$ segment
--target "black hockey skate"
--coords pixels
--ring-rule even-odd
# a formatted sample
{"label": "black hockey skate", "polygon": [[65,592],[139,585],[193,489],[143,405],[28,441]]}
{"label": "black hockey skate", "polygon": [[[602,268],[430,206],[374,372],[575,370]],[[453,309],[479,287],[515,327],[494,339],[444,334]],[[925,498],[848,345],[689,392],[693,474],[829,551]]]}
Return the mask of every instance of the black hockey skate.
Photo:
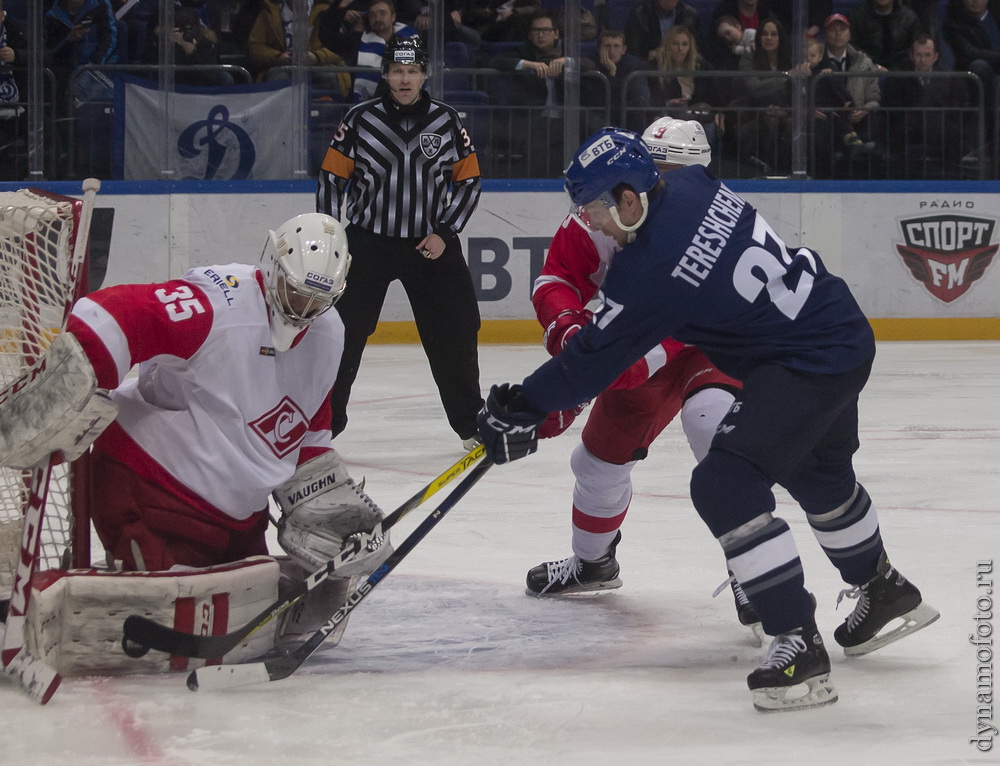
{"label": "black hockey skate", "polygon": [[527,575],[527,594],[535,597],[565,595],[613,589],[621,587],[623,581],[618,577],[620,569],[615,557],[616,548],[621,539],[621,534],[619,530],[606,554],[595,561],[585,561],[574,555],[563,560],[544,563],[530,569]]}
{"label": "black hockey skate", "polygon": [[[838,597],[838,605],[844,597],[858,599],[858,603],[845,621],[835,630],[834,637],[848,656],[864,655],[902,638],[936,621],[940,615],[938,611],[924,602],[918,589],[890,565],[884,551],[879,562],[876,577],[861,586],[842,591]],[[879,635],[880,631],[893,621],[901,617],[903,623]]]}
{"label": "black hockey skate", "polygon": [[766,660],[747,677],[748,686],[753,694],[754,708],[762,712],[774,712],[807,709],[834,703],[839,697],[829,680],[830,661],[817,628],[813,623],[776,637],[772,640]]}

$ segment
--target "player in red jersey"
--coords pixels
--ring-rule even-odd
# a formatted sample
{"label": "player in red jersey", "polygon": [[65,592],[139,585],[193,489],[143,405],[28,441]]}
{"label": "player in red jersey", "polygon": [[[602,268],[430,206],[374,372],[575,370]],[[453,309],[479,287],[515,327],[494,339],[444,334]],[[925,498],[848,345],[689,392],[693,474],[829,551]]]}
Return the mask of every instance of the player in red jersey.
{"label": "player in red jersey", "polygon": [[[705,456],[717,425],[732,404],[739,382],[718,371],[699,350],[668,338],[631,366],[609,389],[597,397],[570,463],[576,479],[573,497],[571,558],[541,564],[528,571],[527,592],[538,597],[618,588],[622,584],[615,552],[632,495],[631,472],[636,463],[647,456],[650,445],[678,414],[696,460]],[[534,285],[532,299],[539,321],[546,330],[544,342],[549,353],[557,355],[571,336],[592,319],[587,304],[595,297],[618,247],[612,237],[593,231],[572,215],[566,217],[552,241],[541,273]],[[693,164],[708,165],[712,154],[700,123],[664,117],[649,126],[642,137],[662,172]],[[549,438],[567,429],[582,408],[552,414],[539,434]],[[758,622],[736,581],[732,582],[741,623],[754,625]]]}

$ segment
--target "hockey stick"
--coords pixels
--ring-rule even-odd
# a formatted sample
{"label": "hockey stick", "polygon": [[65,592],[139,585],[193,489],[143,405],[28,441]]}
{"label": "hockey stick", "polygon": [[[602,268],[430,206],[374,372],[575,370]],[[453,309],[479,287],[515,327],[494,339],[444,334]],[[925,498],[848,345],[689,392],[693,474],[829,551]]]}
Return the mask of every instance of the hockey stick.
{"label": "hockey stick", "polygon": [[480,445],[466,455],[405,502],[388,516],[367,535],[356,540],[354,546],[344,550],[300,583],[282,599],[271,604],[241,628],[231,633],[218,636],[195,635],[179,631],[138,615],[129,616],[124,623],[123,651],[131,657],[141,657],[150,649],[166,652],[172,655],[207,659],[222,657],[237,647],[250,635],[295,604],[319,584],[336,575],[337,569],[354,558],[362,549],[366,541],[380,537],[408,513],[419,506],[484,456],[485,448]]}
{"label": "hockey stick", "polygon": [[321,645],[370,593],[413,549],[441,520],[478,481],[494,463],[487,458],[474,468],[437,508],[405,539],[377,570],[361,583],[342,606],[315,632],[302,644],[289,654],[276,657],[267,657],[243,664],[206,666],[193,671],[187,678],[188,688],[193,691],[226,689],[260,682],[281,680],[293,674]]}
{"label": "hockey stick", "polygon": [[[44,662],[31,656],[24,645],[24,629],[30,594],[30,585],[41,544],[42,521],[47,497],[51,469],[57,460],[53,454],[40,466],[32,470],[28,502],[23,521],[20,554],[16,570],[0,655],[5,672],[15,678],[31,698],[43,705],[49,701],[61,682],[59,674]],[[89,178],[83,181],[83,202],[70,261],[70,277],[74,285],[79,283],[79,271],[85,259],[94,202],[101,185],[99,179]],[[76,289],[66,292],[60,331],[64,331]],[[42,360],[34,360],[37,367]]]}

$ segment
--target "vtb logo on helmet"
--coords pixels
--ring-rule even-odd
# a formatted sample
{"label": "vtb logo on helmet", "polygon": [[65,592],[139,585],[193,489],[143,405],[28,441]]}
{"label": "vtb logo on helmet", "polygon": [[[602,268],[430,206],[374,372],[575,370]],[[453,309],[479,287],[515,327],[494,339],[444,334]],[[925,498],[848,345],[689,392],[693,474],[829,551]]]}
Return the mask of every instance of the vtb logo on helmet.
{"label": "vtb logo on helmet", "polygon": [[343,293],[351,260],[343,227],[336,219],[322,213],[309,213],[294,217],[269,234],[264,246],[261,261],[270,316],[271,338],[276,351],[287,351],[302,331],[321,314],[330,309]]}
{"label": "vtb logo on helmet", "polygon": [[[635,132],[614,128],[603,128],[586,140],[564,173],[564,187],[573,202],[573,213],[589,228],[602,229],[600,221],[610,217],[618,228],[627,233],[629,241],[634,240],[635,232],[645,220],[648,209],[648,192],[654,188],[659,180],[659,172],[640,136]],[[643,209],[641,217],[632,226],[621,223],[613,191],[624,184],[638,195]]]}

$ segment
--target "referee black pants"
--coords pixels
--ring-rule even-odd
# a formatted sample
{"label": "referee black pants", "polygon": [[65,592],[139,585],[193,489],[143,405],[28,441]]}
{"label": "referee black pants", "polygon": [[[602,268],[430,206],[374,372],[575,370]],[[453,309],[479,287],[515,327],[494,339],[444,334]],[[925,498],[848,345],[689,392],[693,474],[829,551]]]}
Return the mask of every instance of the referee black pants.
{"label": "referee black pants", "polygon": [[478,342],[480,315],[470,273],[458,237],[450,242],[440,257],[433,260],[425,258],[415,249],[421,238],[393,238],[373,234],[352,224],[346,227],[352,262],[348,273],[346,290],[335,306],[345,325],[344,351],[331,397],[333,437],[342,432],[348,423],[347,406],[368,337],[375,332],[389,285],[396,280],[400,281],[408,297],[415,323],[450,425],[462,439],[477,434],[476,416],[483,404],[479,383]]}

